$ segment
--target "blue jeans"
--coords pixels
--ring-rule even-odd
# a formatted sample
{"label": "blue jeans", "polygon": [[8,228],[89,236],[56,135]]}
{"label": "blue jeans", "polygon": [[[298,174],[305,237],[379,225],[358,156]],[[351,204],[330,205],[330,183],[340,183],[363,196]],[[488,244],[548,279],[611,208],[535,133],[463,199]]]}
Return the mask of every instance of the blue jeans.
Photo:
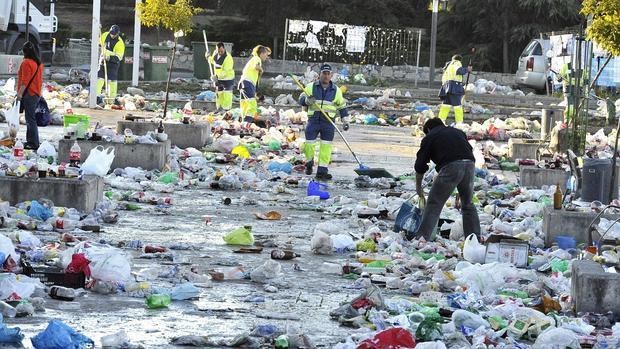
{"label": "blue jeans", "polygon": [[38,95],[31,96],[27,91],[21,101],[24,110],[26,123],[27,127],[26,138],[27,144],[36,149],[39,147],[39,138],[38,129],[35,112],[40,98]]}

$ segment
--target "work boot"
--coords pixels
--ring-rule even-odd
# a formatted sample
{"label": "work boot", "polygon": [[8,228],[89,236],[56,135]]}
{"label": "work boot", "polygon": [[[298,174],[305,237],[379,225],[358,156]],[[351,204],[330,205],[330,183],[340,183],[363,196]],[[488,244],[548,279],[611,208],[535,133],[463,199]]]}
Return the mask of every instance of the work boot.
{"label": "work boot", "polygon": [[313,172],[313,161],[311,160],[312,161],[307,161],[305,165],[305,174],[307,175],[311,175]]}
{"label": "work boot", "polygon": [[316,175],[316,179],[319,180],[326,180],[324,181],[330,180],[332,179],[332,175],[326,172],[321,172],[323,173],[317,173]]}

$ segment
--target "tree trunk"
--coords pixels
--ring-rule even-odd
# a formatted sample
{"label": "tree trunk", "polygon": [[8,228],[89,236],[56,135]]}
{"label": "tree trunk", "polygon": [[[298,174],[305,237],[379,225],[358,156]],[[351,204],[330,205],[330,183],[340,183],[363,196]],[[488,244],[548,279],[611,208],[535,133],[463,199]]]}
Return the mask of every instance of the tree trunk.
{"label": "tree trunk", "polygon": [[508,10],[504,9],[503,14],[503,73],[510,73],[509,58],[509,27]]}
{"label": "tree trunk", "polygon": [[167,114],[167,109],[169,97],[169,84],[170,84],[173,67],[174,62],[176,54],[177,40],[178,40],[176,36],[175,36],[174,40],[174,44],[172,52],[172,56],[169,68],[169,72],[166,85],[163,116],[162,119],[165,119]]}

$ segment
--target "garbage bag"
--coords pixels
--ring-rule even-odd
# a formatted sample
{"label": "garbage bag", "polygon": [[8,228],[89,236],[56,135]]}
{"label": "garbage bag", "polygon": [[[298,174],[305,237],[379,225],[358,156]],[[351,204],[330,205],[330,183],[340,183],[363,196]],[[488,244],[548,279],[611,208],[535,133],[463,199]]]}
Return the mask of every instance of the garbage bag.
{"label": "garbage bag", "polygon": [[276,278],[280,276],[282,272],[281,269],[281,265],[277,262],[270,259],[260,266],[256,268],[250,272],[250,277],[253,282],[264,283],[268,282],[268,280]]}
{"label": "garbage bag", "polygon": [[343,252],[347,250],[355,250],[356,246],[355,243],[350,235],[346,234],[340,234],[336,235],[330,236],[333,243],[333,248],[338,252]]}
{"label": "garbage bag", "polygon": [[3,317],[0,313],[0,343],[7,344],[21,344],[22,340],[24,339],[24,335],[21,333],[21,329],[19,327],[11,328],[7,327],[7,325],[3,323]]}
{"label": "garbage bag", "polygon": [[19,130],[20,122],[19,124],[20,112],[19,114],[20,106],[20,101],[16,101],[14,105],[7,111],[5,115],[7,123],[9,127],[10,134],[14,134],[16,136]]}
{"label": "garbage bag", "polygon": [[172,300],[187,300],[200,297],[200,289],[199,289],[191,283],[187,282],[176,286],[170,290],[170,296]]}
{"label": "garbage bag", "polygon": [[158,178],[158,180],[160,183],[169,184],[175,184],[179,181],[179,177],[177,173],[175,172],[166,172]]}
{"label": "garbage bag", "polygon": [[224,236],[223,239],[228,245],[254,245],[254,238],[250,230],[249,230],[244,227],[240,227],[233,230]]}
{"label": "garbage bag", "polygon": [[7,257],[11,256],[16,262],[19,261],[19,256],[16,252],[13,243],[10,238],[9,238],[4,235],[0,234],[0,253],[4,255],[4,257],[0,262],[4,263]]}
{"label": "garbage bag", "polygon": [[567,329],[561,328],[550,328],[539,335],[536,340],[532,348],[534,349],[557,348],[581,348],[579,341],[576,335],[573,331]]}
{"label": "garbage bag", "polygon": [[50,157],[56,158],[57,156],[57,152],[54,146],[48,141],[43,141],[37,150],[37,154],[42,157]]}
{"label": "garbage bag", "polygon": [[94,345],[94,341],[91,339],[79,333],[61,321],[57,320],[51,320],[44,331],[31,338],[34,348],[39,349],[72,349],[70,348],[79,349],[84,347],[87,345]]}
{"label": "garbage bag", "polygon": [[416,343],[411,332],[403,328],[395,327],[377,333],[374,337],[361,342],[357,347],[357,349],[394,349],[398,348],[402,349],[409,348],[416,348]]}
{"label": "garbage bag", "polygon": [[403,231],[409,234],[416,233],[421,223],[422,215],[422,210],[418,207],[409,201],[407,201],[402,204],[400,209],[395,220],[395,224],[393,230],[395,232],[399,232]]}
{"label": "garbage bag", "polygon": [[333,242],[330,236],[323,232],[324,231],[316,230],[311,240],[311,249],[313,253],[323,255],[331,254],[333,250]]}
{"label": "garbage bag", "polygon": [[11,299],[25,299],[30,298],[37,289],[42,289],[45,287],[38,278],[33,278],[23,275],[19,275],[19,279],[14,273],[4,273],[0,275],[0,300]]}
{"label": "garbage bag", "polygon": [[239,143],[238,139],[235,138],[227,134],[225,134],[213,141],[213,149],[221,153],[230,153]]}
{"label": "garbage bag", "polygon": [[110,170],[112,163],[114,159],[114,148],[112,147],[105,149],[101,146],[97,146],[91,150],[88,157],[84,162],[81,167],[83,174],[91,174],[96,175],[102,177],[106,176]]}
{"label": "garbage bag", "polygon": [[539,203],[531,201],[526,201],[528,202],[522,202],[515,210],[515,214],[518,216],[530,217],[535,216],[541,215],[543,207],[543,205]]}
{"label": "garbage bag", "polygon": [[279,172],[283,172],[289,174],[292,172],[292,168],[293,168],[292,164],[288,162],[270,162],[268,166],[268,170],[273,173]]}
{"label": "garbage bag", "polygon": [[87,278],[91,276],[90,265],[89,267],[90,262],[83,253],[73,253],[71,263],[67,266],[66,271],[68,273],[78,273],[83,272]]}
{"label": "garbage bag", "polygon": [[28,211],[28,216],[42,221],[47,221],[51,216],[52,218],[53,214],[50,208],[46,207],[37,201],[33,200]]}
{"label": "garbage bag", "polygon": [[478,237],[474,234],[470,234],[466,239],[464,243],[463,251],[463,255],[464,259],[472,263],[484,263],[486,251],[486,247],[478,242]]}
{"label": "garbage bag", "polygon": [[476,330],[480,327],[490,328],[490,324],[479,315],[470,312],[462,309],[457,309],[452,315],[452,321],[456,329],[459,330],[464,326],[470,329]]}

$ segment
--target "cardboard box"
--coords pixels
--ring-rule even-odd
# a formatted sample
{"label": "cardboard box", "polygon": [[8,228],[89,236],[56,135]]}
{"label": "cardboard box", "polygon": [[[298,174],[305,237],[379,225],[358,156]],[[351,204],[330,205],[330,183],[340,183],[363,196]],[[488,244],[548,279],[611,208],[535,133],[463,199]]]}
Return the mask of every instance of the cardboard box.
{"label": "cardboard box", "polygon": [[494,234],[486,240],[486,246],[485,263],[499,262],[506,263],[510,263],[518,267],[528,267],[529,244],[527,242],[520,240],[508,235]]}

